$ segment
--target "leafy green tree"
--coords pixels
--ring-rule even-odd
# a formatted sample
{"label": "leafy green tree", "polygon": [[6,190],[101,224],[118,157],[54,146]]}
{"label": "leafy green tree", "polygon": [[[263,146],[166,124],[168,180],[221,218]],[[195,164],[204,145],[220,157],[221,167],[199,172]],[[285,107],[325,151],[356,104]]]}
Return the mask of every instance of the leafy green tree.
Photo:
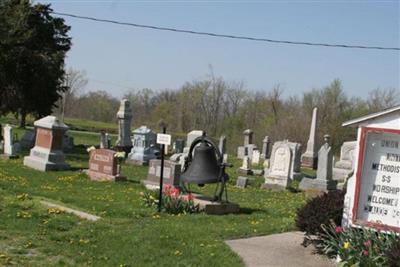
{"label": "leafy green tree", "polygon": [[50,5],[37,4],[33,5],[27,0],[1,0],[0,6],[0,112],[5,113],[11,112],[20,116],[20,126],[24,128],[26,115],[31,114],[38,117],[50,114],[61,93],[67,89],[63,84],[64,74],[64,58],[71,45],[71,39],[68,35],[70,27],[64,24],[64,19],[52,17]]}

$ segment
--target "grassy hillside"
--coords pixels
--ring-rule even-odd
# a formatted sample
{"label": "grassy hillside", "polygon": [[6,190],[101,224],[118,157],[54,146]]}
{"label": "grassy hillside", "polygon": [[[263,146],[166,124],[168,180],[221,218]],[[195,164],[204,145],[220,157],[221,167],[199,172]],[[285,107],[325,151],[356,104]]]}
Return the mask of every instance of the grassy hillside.
{"label": "grassy hillside", "polygon": [[[43,173],[23,166],[22,159],[7,161],[0,161],[0,237],[0,265],[31,266],[243,266],[241,259],[226,246],[223,240],[282,232],[294,229],[295,210],[304,203],[305,197],[303,193],[275,192],[259,189],[259,185],[263,179],[259,176],[254,186],[246,189],[239,189],[233,186],[237,177],[236,170],[239,166],[239,161],[230,161],[236,166],[229,170],[232,179],[228,187],[230,200],[240,204],[241,212],[235,215],[213,216],[202,214],[173,216],[164,213],[158,214],[155,209],[143,206],[140,197],[140,192],[145,190],[140,182],[146,177],[148,167],[124,165],[122,171],[130,181],[123,183],[99,182],[91,181],[79,170],[88,166],[88,156],[85,148],[77,146],[72,152],[67,154],[67,161],[73,166],[71,171]],[[47,208],[40,203],[41,198],[103,217],[98,222],[89,222],[57,210]],[[98,141],[95,135],[78,133],[75,139],[93,142]],[[197,191],[212,194],[214,186],[207,186]]]}

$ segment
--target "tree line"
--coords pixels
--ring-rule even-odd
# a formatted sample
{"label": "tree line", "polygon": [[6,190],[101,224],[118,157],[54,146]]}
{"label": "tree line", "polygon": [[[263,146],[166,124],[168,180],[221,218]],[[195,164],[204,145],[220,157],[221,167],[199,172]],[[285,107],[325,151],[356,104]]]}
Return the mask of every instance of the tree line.
{"label": "tree line", "polygon": [[[156,90],[146,89],[132,90],[126,93],[123,97],[130,100],[133,112],[133,126],[146,125],[158,131],[158,122],[163,119],[168,125],[168,130],[176,136],[184,138],[187,132],[196,129],[205,130],[208,135],[216,139],[223,134],[228,138],[228,148],[232,154],[236,147],[243,143],[243,131],[248,128],[254,130],[256,143],[261,147],[263,137],[267,135],[274,141],[286,139],[306,144],[308,139],[313,108],[318,106],[318,139],[321,145],[324,134],[331,134],[333,147],[337,151],[343,142],[356,139],[356,130],[341,127],[342,122],[360,116],[400,104],[400,92],[395,89],[376,89],[367,93],[365,98],[355,97],[349,97],[344,91],[341,81],[338,78],[323,88],[313,89],[300,95],[283,97],[284,90],[279,86],[262,91],[247,90],[242,82],[229,82],[220,77],[212,76],[202,80],[187,82],[179,88],[174,90]],[[116,113],[119,106],[120,100],[103,91],[94,91],[83,93],[76,92],[69,95],[65,110],[65,116],[116,123]]]}
{"label": "tree line", "polygon": [[25,119],[28,113],[38,117],[50,114],[55,103],[67,88],[64,83],[64,59],[71,46],[71,39],[68,34],[70,27],[64,24],[64,19],[51,16],[52,10],[49,5],[38,4],[32,5],[30,0],[1,0],[0,5],[0,114],[13,113],[20,118],[20,126],[25,127]]}

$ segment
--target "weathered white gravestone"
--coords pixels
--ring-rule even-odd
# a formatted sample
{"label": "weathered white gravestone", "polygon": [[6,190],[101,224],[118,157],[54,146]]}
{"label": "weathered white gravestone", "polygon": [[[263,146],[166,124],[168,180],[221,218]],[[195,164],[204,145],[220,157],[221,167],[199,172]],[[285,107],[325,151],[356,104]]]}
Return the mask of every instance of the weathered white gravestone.
{"label": "weathered white gravestone", "polygon": [[300,161],[300,153],[301,145],[297,143],[290,142],[286,139],[285,141],[275,142],[273,146],[270,160],[269,169],[265,169],[265,184],[261,187],[277,190],[282,190],[290,186],[293,180],[301,178]]}
{"label": "weathered white gravestone", "polygon": [[136,165],[147,165],[150,160],[159,158],[161,156],[160,151],[156,145],[157,134],[150,129],[146,126],[142,126],[133,131],[133,145],[132,149],[127,158],[126,162]]}
{"label": "weathered white gravestone", "polygon": [[24,165],[41,171],[58,170],[65,170],[71,167],[65,162],[65,157],[63,151],[63,138],[65,133],[68,129],[68,126],[61,122],[54,116],[48,116],[34,122],[34,125],[36,129],[36,135],[35,146],[30,151],[30,155],[24,158]]}
{"label": "weathered white gravestone", "polygon": [[184,148],[183,153],[187,154],[189,151],[191,145],[194,140],[198,137],[204,136],[203,135],[204,131],[200,130],[194,130],[190,132],[187,135],[186,147]]}
{"label": "weathered white gravestone", "polygon": [[8,124],[6,124],[3,128],[3,134],[4,142],[3,153],[5,153],[0,156],[3,158],[7,158],[7,159],[11,158],[15,158],[19,157],[15,154],[18,152],[19,148],[19,144],[13,144],[13,134],[12,127]]}
{"label": "weathered white gravestone", "polygon": [[224,155],[226,151],[226,138],[225,136],[221,136],[219,140],[219,147],[218,145],[221,155]]}
{"label": "weathered white gravestone", "polygon": [[355,151],[357,143],[356,141],[351,141],[347,142],[344,142],[342,146],[341,147],[340,160],[335,163],[335,167],[333,169],[333,178],[336,180],[343,180],[348,177],[349,174],[353,171],[354,167]]}
{"label": "weathered white gravestone", "polygon": [[237,158],[242,159],[246,156],[250,157],[251,160],[253,151],[254,150],[258,149],[257,148],[255,144],[253,144],[253,131],[250,129],[248,129],[243,132],[244,138],[244,146],[239,146],[237,152]]}
{"label": "weathered white gravestone", "polygon": [[260,151],[258,150],[253,150],[252,156],[251,160],[253,165],[258,165],[260,161]]}
{"label": "weathered white gravestone", "polygon": [[316,146],[317,138],[316,134],[317,124],[317,107],[314,107],[312,116],[312,120],[310,129],[310,133],[309,138],[307,144],[306,152],[301,156],[301,160],[302,166],[303,166],[315,169],[317,166],[317,150]]}
{"label": "weathered white gravestone", "polygon": [[129,153],[132,147],[131,134],[131,130],[132,111],[131,109],[129,100],[125,99],[122,99],[121,102],[120,107],[117,113],[118,124],[119,126],[118,138],[116,142],[116,147],[121,150],[126,151],[124,152]]}
{"label": "weathered white gravestone", "polygon": [[248,156],[244,156],[242,166],[237,170],[241,173],[246,174],[251,174],[250,163],[250,158]]}
{"label": "weathered white gravestone", "polygon": [[349,179],[345,198],[345,202],[342,225],[345,226],[365,226],[379,230],[392,231],[400,233],[400,105],[383,111],[372,114],[343,123],[343,126],[347,126],[358,127],[356,154],[354,170],[354,175]]}
{"label": "weathered white gravestone", "polygon": [[318,162],[317,175],[316,179],[312,178],[303,178],[298,187],[302,190],[314,189],[322,191],[335,190],[337,187],[337,181],[333,181],[333,165],[332,167],[333,161],[333,154],[329,144],[330,138],[329,134],[324,136],[325,143],[320,149],[318,153]]}
{"label": "weathered white gravestone", "polygon": [[278,144],[273,146],[272,155],[272,159],[271,166],[268,172],[268,175],[265,176],[265,183],[262,188],[268,188],[272,189],[279,190],[285,189],[290,186],[291,182],[290,176],[290,169],[292,162],[292,153],[288,144],[281,143],[283,144]]}

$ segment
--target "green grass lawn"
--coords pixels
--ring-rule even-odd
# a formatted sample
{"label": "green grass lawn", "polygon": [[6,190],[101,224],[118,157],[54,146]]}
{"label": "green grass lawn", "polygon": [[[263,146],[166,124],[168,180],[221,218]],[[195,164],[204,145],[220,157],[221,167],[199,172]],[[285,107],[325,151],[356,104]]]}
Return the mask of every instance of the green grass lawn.
{"label": "green grass lawn", "polygon": [[[174,216],[163,213],[159,215],[155,209],[143,206],[140,197],[140,192],[145,190],[140,182],[147,176],[147,167],[124,165],[122,171],[128,178],[128,182],[120,183],[90,181],[86,175],[80,173],[80,169],[87,168],[88,156],[84,146],[76,146],[72,152],[67,154],[67,161],[73,166],[71,171],[43,173],[23,166],[21,159],[0,162],[0,265],[23,266],[243,266],[242,260],[225,245],[224,240],[251,236],[263,235],[294,230],[295,209],[305,203],[305,197],[303,193],[275,192],[258,189],[264,178],[258,176],[253,186],[245,189],[239,189],[233,186],[237,177],[236,170],[241,164],[238,160],[231,161],[236,166],[228,171],[232,180],[228,186],[230,200],[241,205],[240,214],[217,216],[198,214]],[[86,221],[65,213],[56,214],[39,203],[42,198],[103,217],[97,222]],[[98,144],[99,139],[98,135],[71,132],[76,144]],[[215,189],[211,186],[207,186],[197,191],[209,194]]]}

